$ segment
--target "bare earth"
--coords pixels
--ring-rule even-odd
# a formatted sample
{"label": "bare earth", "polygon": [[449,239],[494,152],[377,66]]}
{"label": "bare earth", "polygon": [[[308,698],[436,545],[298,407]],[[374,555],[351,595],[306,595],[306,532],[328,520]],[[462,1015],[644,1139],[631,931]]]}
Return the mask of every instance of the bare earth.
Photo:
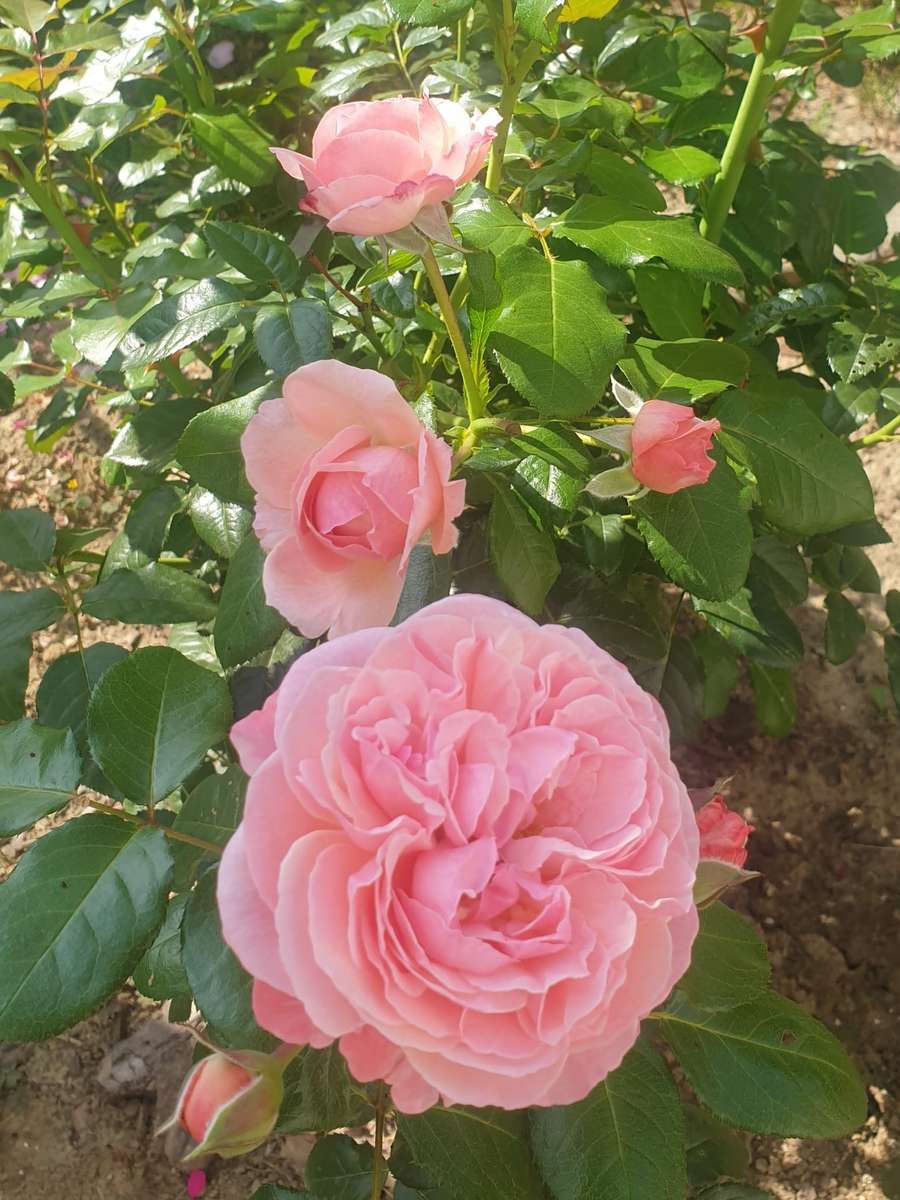
{"label": "bare earth", "polygon": [[[869,1085],[870,1117],[852,1139],[826,1142],[752,1138],[753,1180],[779,1200],[900,1200],[900,1052],[897,1035],[900,986],[900,726],[887,696],[879,639],[871,635],[862,653],[844,667],[831,667],[820,653],[809,652],[798,676],[799,728],[781,743],[756,735],[748,695],[737,696],[723,718],[707,727],[698,744],[681,753],[680,761],[688,786],[707,786],[717,777],[733,775],[732,800],[757,827],[749,865],[763,874],[735,902],[759,927],[769,945],[776,987],[817,1015],[843,1038]],[[154,1007],[126,990],[97,1015],[64,1036],[39,1045],[0,1046],[0,1200],[178,1200],[186,1195],[184,1178],[152,1131],[165,1118],[190,1059],[190,1046],[176,1041],[147,1080],[139,1078],[129,1094],[108,1094],[97,1082],[103,1058],[146,1020],[162,1017]],[[0,422],[0,507],[38,503],[79,526],[121,524],[119,499],[95,479],[96,457],[109,441],[103,417],[88,417],[47,457],[26,450],[18,412]],[[209,1168],[208,1200],[245,1200],[263,1182],[299,1186],[309,1138],[277,1139],[254,1155]],[[897,155],[897,129],[891,122],[890,91],[866,84],[866,90],[817,103],[813,120],[824,133]],[[864,456],[876,491],[878,514],[896,542],[872,551],[885,588],[900,586],[900,454],[883,445]],[[36,676],[58,655],[74,649],[74,632],[35,636]],[[89,622],[89,641],[164,640],[160,632]],[[32,837],[23,834],[0,846],[0,878]],[[814,597],[797,616],[806,630],[822,630],[821,598]],[[34,586],[11,574],[0,577],[0,587]],[[44,401],[36,396],[28,404],[29,418]]]}

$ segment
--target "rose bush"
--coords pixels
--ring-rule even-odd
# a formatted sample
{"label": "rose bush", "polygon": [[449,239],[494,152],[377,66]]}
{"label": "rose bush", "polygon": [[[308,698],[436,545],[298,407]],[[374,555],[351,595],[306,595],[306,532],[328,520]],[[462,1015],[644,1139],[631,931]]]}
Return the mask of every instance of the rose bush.
{"label": "rose bush", "polygon": [[[900,195],[896,166],[859,146],[835,145],[798,117],[821,79],[849,88],[898,47],[892,4],[840,14],[826,3],[777,0],[749,28],[733,6],[686,11],[608,0],[328,0],[220,0],[112,8],[95,0],[0,0],[0,408],[34,454],[88,461],[109,426],[97,472],[110,497],[101,519],[66,485],[33,506],[16,501],[23,473],[7,476],[12,501],[0,515],[0,560],[25,578],[0,594],[0,838],[42,828],[0,890],[0,1040],[55,1036],[130,985],[204,1031],[223,1056],[190,1077],[179,1113],[205,1149],[245,1149],[269,1132],[319,1132],[304,1178],[316,1200],[383,1195],[471,1200],[722,1200],[739,1192],[746,1147],[728,1127],[794,1137],[842,1137],[865,1119],[866,1092],[840,1044],[804,1011],[772,993],[763,942],[720,898],[746,871],[748,824],[716,799],[691,816],[668,746],[692,738],[746,688],[761,732],[784,737],[798,717],[791,671],[811,648],[839,665],[869,636],[884,645],[887,687],[900,699],[900,596],[887,593],[881,619],[859,598],[882,590],[866,548],[884,540],[859,448],[888,452],[898,430],[899,275],[885,219]],[[50,628],[69,640],[38,681],[30,680],[33,632]],[[812,582],[825,593],[826,622],[793,620]],[[330,1131],[365,1127],[372,1144]]]}

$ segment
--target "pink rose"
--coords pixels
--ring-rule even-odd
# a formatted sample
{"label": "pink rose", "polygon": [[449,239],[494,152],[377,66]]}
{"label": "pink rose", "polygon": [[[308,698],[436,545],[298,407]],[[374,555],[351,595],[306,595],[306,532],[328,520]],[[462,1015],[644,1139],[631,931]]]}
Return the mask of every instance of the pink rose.
{"label": "pink rose", "polygon": [[659,400],[650,400],[641,407],[634,421],[631,443],[632,456],[631,471],[642,485],[656,492],[668,494],[706,482],[715,466],[714,460],[707,455],[712,443],[712,435],[721,428],[717,419],[702,420],[694,416],[690,407]]}
{"label": "pink rose", "polygon": [[640,1021],[667,996],[688,965],[698,920],[691,893],[698,859],[698,831],[688,794],[670,757],[668,728],[662,710],[619,663],[578,630],[536,623],[501,601],[462,593],[424,608],[394,629],[369,629],[319,646],[298,660],[263,709],[235,724],[231,736],[250,779],[243,820],[225,850],[219,873],[218,898],[225,938],[254,979],[253,1006],[260,1025],[289,1042],[323,1047],[336,1039],[357,1080],[386,1079],[400,1111],[420,1112],[439,1101],[514,1108],[576,1102],[617,1066],[638,1035]]}
{"label": "pink rose", "polygon": [[313,136],[311,157],[283,148],[272,149],[286,173],[305,182],[308,190],[299,207],[324,217],[332,231],[363,235],[389,234],[413,223],[423,209],[449,199],[458,187],[474,178],[485,162],[499,116],[493,109],[473,119],[460,104],[444,99],[419,99],[403,98],[356,102],[335,106],[324,115]]}
{"label": "pink rose", "polygon": [[745,864],[748,854],[746,843],[754,828],[745,822],[740,815],[728,808],[722,795],[717,795],[697,812],[696,819],[700,834],[700,859],[713,859],[741,867]]}
{"label": "pink rose", "polygon": [[279,1056],[250,1051],[230,1051],[210,1054],[195,1065],[185,1080],[172,1117],[160,1132],[177,1122],[198,1145],[186,1159],[197,1158],[209,1153],[216,1153],[223,1157],[232,1157],[250,1152],[266,1139],[275,1125],[283,1095],[282,1077],[284,1065]]}
{"label": "pink rose", "polygon": [[307,637],[317,637],[330,627],[330,636],[388,623],[394,615],[412,548],[429,532],[435,554],[449,553],[458,538],[453,522],[464,506],[465,482],[450,482],[451,458],[449,447],[423,427],[390,379],[374,371],[355,368],[336,361],[319,361],[300,368],[285,379],[283,397],[263,402],[240,440],[248,478],[256,493],[255,530],[267,554],[263,577],[266,600]]}

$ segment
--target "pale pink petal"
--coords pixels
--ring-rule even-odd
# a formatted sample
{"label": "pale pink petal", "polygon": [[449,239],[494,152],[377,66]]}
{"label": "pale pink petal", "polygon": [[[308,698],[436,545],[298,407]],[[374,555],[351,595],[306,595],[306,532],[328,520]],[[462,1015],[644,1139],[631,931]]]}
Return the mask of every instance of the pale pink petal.
{"label": "pale pink petal", "polygon": [[317,1048],[325,1048],[333,1039],[324,1034],[313,1024],[302,1004],[291,995],[272,987],[257,979],[253,985],[252,1004],[255,1017],[260,1026],[283,1041],[297,1045],[309,1044]]}
{"label": "pale pink petal", "polygon": [[277,697],[274,693],[267,698],[262,707],[250,713],[232,726],[230,737],[238,755],[241,766],[248,775],[258,769],[275,748],[274,729]]}

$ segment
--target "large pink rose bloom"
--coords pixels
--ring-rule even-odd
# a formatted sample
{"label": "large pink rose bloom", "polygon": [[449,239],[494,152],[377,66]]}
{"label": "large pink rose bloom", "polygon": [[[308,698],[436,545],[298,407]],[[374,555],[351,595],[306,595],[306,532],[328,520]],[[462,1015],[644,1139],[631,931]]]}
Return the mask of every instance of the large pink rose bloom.
{"label": "large pink rose bloom", "polygon": [[713,436],[721,427],[717,419],[704,420],[695,417],[690,407],[659,400],[651,400],[641,407],[634,421],[631,444],[632,453],[631,470],[640,483],[651,490],[669,495],[683,489],[705,483],[716,464],[709,454]]}
{"label": "large pink rose bloom", "polygon": [[244,817],[222,858],[217,891],[225,938],[254,979],[253,1005],[259,1024],[288,1042],[325,1046],[335,1039],[357,1080],[386,1079],[400,1111],[419,1112],[438,1102],[515,1107],[574,1103],[617,1066],[638,1035],[640,1020],[662,1001],[687,967],[698,921],[691,891],[698,859],[698,832],[688,794],[670,758],[668,728],[661,709],[620,664],[579,631],[537,624],[504,603],[471,593],[439,601],[392,629],[370,629],[320,646],[298,660],[264,708],[236,724],[231,735],[250,778]]}
{"label": "large pink rose bloom", "polygon": [[323,216],[333,231],[362,235],[389,234],[415,222],[422,209],[449,199],[458,187],[474,178],[485,162],[499,117],[494,110],[471,117],[462,106],[450,100],[424,98],[420,100],[404,98],[354,102],[336,106],[324,115],[313,136],[311,157],[284,148],[272,148],[285,172],[305,182],[308,190],[300,208]]}
{"label": "large pink rose bloom", "polygon": [[301,367],[285,379],[283,397],[263,402],[243,433],[241,443],[248,479],[257,495],[254,528],[267,555],[263,575],[266,600],[306,637],[317,637],[330,628],[330,637],[391,621],[401,592],[410,554],[416,543],[428,534],[435,554],[450,552],[458,537],[452,521],[463,511],[465,482],[450,482],[451,458],[449,447],[423,427],[392,381],[379,373],[328,360]]}

